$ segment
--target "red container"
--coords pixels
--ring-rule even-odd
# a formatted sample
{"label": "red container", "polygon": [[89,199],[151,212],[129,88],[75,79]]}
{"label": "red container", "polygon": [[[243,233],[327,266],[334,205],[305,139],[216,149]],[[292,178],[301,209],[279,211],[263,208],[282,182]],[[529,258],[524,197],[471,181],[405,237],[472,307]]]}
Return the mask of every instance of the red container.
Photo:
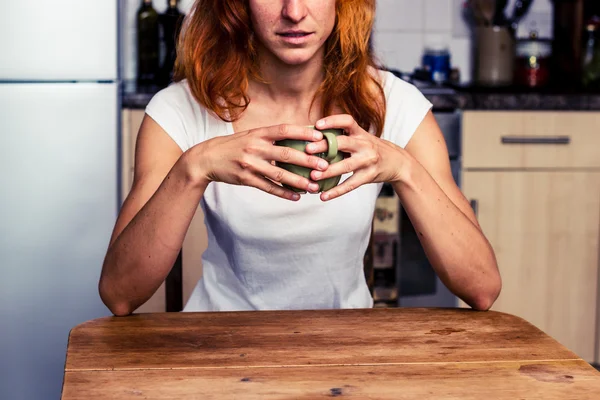
{"label": "red container", "polygon": [[515,81],[516,84],[534,88],[544,86],[549,82],[550,76],[552,49],[551,41],[536,39],[526,39],[517,41],[516,52]]}

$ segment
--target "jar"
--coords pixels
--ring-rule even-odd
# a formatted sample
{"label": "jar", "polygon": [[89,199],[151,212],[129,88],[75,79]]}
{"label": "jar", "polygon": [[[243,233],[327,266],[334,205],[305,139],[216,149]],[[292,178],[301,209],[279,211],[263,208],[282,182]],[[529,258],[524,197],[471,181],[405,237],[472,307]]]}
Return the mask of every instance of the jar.
{"label": "jar", "polygon": [[450,53],[447,47],[442,44],[434,44],[427,47],[426,48],[423,55],[422,64],[424,69],[429,72],[430,77],[432,81],[440,84],[448,81],[450,76]]}
{"label": "jar", "polygon": [[504,26],[477,26],[475,29],[475,55],[474,60],[475,80],[479,86],[494,87],[508,86],[514,84],[515,54],[515,40],[514,33],[510,27]]}
{"label": "jar", "polygon": [[538,39],[532,36],[531,38],[517,41],[516,50],[515,82],[519,85],[527,86],[532,88],[541,87],[548,83],[550,76],[550,67],[552,51],[551,41]]}

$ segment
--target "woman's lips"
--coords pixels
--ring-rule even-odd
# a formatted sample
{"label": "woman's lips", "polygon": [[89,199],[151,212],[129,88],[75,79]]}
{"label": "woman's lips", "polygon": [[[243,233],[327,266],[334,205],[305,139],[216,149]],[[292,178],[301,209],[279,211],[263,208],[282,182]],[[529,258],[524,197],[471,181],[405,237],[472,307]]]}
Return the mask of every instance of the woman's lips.
{"label": "woman's lips", "polygon": [[284,42],[292,44],[301,44],[306,43],[313,34],[312,32],[292,31],[277,33],[278,36],[281,37]]}

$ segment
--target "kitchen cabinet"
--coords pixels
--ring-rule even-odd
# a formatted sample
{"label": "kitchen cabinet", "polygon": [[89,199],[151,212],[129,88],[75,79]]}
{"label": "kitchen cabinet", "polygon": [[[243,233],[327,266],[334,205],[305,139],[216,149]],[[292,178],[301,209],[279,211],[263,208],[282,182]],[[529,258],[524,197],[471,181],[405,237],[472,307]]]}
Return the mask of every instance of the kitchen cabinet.
{"label": "kitchen cabinet", "polygon": [[[185,304],[202,273],[201,257],[207,246],[207,236],[203,212],[199,205],[184,240],[182,265],[183,269],[183,303]],[[144,111],[135,109],[124,109],[122,113],[122,143],[121,147],[122,167],[122,184],[121,189],[123,202],[129,192],[133,181],[135,146],[137,135],[144,116]],[[166,308],[165,284],[163,283],[154,295],[144,304],[137,309],[135,313],[156,312],[164,312]]]}
{"label": "kitchen cabinet", "polygon": [[468,111],[463,115],[463,161],[462,190],[476,210],[481,227],[495,250],[503,282],[502,292],[492,309],[520,316],[544,331],[589,362],[600,361],[597,346],[600,335],[598,323],[598,285],[600,224],[600,113],[568,112],[490,112]]}

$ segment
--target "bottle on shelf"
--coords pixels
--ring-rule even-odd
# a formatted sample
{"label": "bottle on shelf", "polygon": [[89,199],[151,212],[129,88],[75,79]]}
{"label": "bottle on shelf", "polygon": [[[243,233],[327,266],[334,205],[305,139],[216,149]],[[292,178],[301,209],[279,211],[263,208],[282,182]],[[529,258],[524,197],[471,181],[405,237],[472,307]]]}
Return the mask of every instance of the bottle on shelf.
{"label": "bottle on shelf", "polygon": [[153,7],[152,0],[143,0],[141,5],[137,13],[136,27],[137,39],[137,82],[139,89],[143,90],[157,85],[160,64],[159,59],[160,32],[159,29],[159,16],[157,12]]}
{"label": "bottle on shelf", "polygon": [[177,55],[177,44],[184,16],[180,11],[178,7],[179,0],[169,0],[167,9],[164,14],[160,15],[160,22],[162,26],[165,49],[164,59],[160,69],[159,80],[159,84],[164,87],[169,85],[172,81],[174,67]]}

